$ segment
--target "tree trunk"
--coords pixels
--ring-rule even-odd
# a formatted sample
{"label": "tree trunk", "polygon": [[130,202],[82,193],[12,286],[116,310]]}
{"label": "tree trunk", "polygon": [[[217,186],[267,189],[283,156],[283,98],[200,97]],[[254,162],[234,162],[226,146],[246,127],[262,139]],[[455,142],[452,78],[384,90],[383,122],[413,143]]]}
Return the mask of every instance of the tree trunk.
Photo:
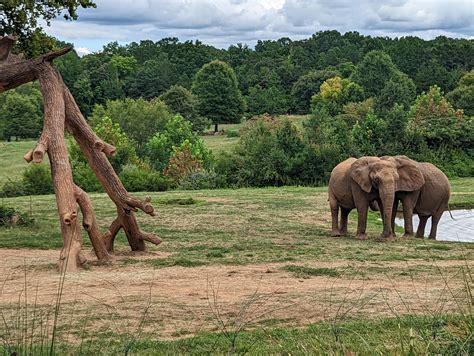
{"label": "tree trunk", "polygon": [[218,131],[218,123],[215,123],[215,131],[213,132],[217,133]]}
{"label": "tree trunk", "polygon": [[[28,82],[38,79],[43,97],[44,107],[44,124],[41,136],[36,147],[28,152],[24,157],[25,161],[39,163],[47,152],[50,163],[64,245],[60,255],[59,265],[60,271],[74,271],[84,263],[85,259],[82,255],[82,241],[77,209],[79,204],[83,218],[83,227],[87,231],[97,257],[101,261],[107,261],[110,257],[108,251],[113,251],[114,238],[120,229],[124,229],[132,250],[145,251],[145,240],[158,245],[161,241],[157,235],[143,232],[139,228],[134,213],[139,209],[154,217],[154,210],[149,198],[142,200],[130,197],[106,157],[115,154],[115,147],[102,141],[92,130],[82,115],[72,95],[51,63],[53,59],[68,52],[70,48],[62,49],[28,61],[10,53],[16,38],[8,36],[0,38],[0,93]],[[65,128],[70,132],[78,143],[88,162],[109,196],[117,206],[117,216],[106,234],[101,235],[95,216],[91,200],[83,190],[74,184],[64,136]]]}

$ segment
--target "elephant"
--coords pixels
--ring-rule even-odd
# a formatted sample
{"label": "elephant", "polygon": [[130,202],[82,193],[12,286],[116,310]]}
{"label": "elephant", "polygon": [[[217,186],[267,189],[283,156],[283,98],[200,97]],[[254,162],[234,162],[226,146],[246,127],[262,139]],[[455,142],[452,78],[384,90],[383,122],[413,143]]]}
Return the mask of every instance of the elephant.
{"label": "elephant", "polygon": [[[396,192],[392,217],[392,227],[394,227],[395,215],[400,200],[402,202],[404,219],[405,232],[405,236],[413,236],[413,225],[412,218],[414,213],[418,214],[420,220],[416,234],[416,238],[423,238],[427,220],[431,217],[432,222],[429,237],[431,239],[436,239],[438,223],[444,211],[449,209],[448,204],[451,190],[449,180],[441,170],[431,163],[412,161],[422,173],[425,183],[420,189],[411,192],[401,191]],[[382,157],[382,159],[395,160],[405,160],[409,158],[405,156],[396,156],[394,157]]]}
{"label": "elephant", "polygon": [[[348,215],[352,209],[357,208],[358,214],[357,239],[367,240],[366,230],[368,209],[376,201],[380,209],[384,227],[381,237],[390,238],[394,236],[392,221],[392,212],[394,204],[396,191],[412,192],[420,189],[425,183],[424,176],[412,160],[400,158],[396,159],[382,159],[378,157],[362,157],[358,159],[350,158],[337,165],[332,171],[329,183],[329,201],[332,218],[332,236],[347,235],[347,221]],[[338,226],[338,213],[341,208],[341,220]]]}

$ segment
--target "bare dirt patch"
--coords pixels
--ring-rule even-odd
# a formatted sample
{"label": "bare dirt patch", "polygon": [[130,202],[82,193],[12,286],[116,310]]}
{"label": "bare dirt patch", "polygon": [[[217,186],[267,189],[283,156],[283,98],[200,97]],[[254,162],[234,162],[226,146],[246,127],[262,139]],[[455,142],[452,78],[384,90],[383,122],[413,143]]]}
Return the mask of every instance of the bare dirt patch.
{"label": "bare dirt patch", "polygon": [[[64,305],[63,313],[72,313],[70,305],[75,304],[74,313],[86,319],[93,319],[89,328],[104,328],[104,324],[117,325],[116,321],[111,321],[110,313],[118,314],[112,319],[121,318],[127,322],[120,322],[118,328],[132,328],[137,325],[147,304],[151,302],[145,330],[162,338],[170,338],[188,336],[204,330],[218,330],[216,323],[216,309],[224,320],[232,324],[235,320],[245,318],[249,328],[266,319],[280,320],[287,326],[302,326],[318,320],[332,320],[349,316],[373,316],[412,313],[444,313],[458,310],[464,303],[462,274],[457,270],[467,265],[466,261],[439,261],[428,271],[422,270],[408,274],[372,274],[367,278],[357,273],[343,273],[340,277],[316,276],[309,278],[300,278],[282,269],[287,263],[274,263],[238,266],[217,265],[189,268],[177,266],[157,269],[140,264],[123,265],[119,260],[129,258],[140,260],[168,256],[162,252],[152,252],[138,255],[119,251],[115,261],[111,265],[93,266],[89,270],[66,275],[61,301]],[[56,299],[60,277],[54,268],[42,268],[56,263],[59,252],[54,250],[1,249],[0,254],[0,273],[3,277],[3,287],[0,291],[0,309],[5,310],[17,304],[26,287],[29,296],[28,303],[42,305],[53,305]],[[365,263],[342,261],[305,263],[305,266],[316,268],[336,268],[344,270],[370,271],[370,267],[405,270],[425,266],[430,262],[409,260],[383,263]]]}

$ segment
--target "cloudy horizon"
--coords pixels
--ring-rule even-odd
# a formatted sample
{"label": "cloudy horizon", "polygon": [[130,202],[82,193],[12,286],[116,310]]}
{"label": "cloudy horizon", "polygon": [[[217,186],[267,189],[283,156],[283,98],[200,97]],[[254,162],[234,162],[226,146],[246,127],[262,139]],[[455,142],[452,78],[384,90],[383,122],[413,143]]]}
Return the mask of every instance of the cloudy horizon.
{"label": "cloudy horizon", "polygon": [[65,41],[73,43],[80,55],[101,50],[105,44],[116,41],[122,44],[148,39],[155,41],[167,37],[177,37],[182,41],[196,39],[219,48],[226,48],[232,44],[243,43],[253,47],[258,40],[273,40],[283,37],[288,37],[294,40],[304,39],[319,31],[336,30],[340,32],[357,31],[364,35],[396,37],[415,36],[427,39],[432,39],[440,35],[457,38],[473,38],[474,30],[474,2],[470,0],[458,0],[454,1],[442,0],[389,0],[381,2],[374,0],[362,0],[357,2],[344,0],[170,0],[96,0],[97,9],[79,9],[79,19],[73,22],[57,19],[52,22],[51,27],[45,27],[47,33]]}

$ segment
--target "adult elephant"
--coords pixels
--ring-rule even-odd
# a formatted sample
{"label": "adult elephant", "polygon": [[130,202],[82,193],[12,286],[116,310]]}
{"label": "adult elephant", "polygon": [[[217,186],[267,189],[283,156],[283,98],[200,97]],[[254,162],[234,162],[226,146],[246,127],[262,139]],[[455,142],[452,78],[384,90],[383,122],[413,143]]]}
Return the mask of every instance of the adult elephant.
{"label": "adult elephant", "polygon": [[[395,213],[398,206],[398,202],[402,201],[404,220],[405,236],[409,236],[413,235],[413,225],[412,218],[414,213],[418,214],[420,220],[416,234],[416,238],[423,238],[427,221],[431,216],[431,228],[429,236],[430,239],[436,239],[438,223],[444,211],[448,210],[448,204],[451,190],[449,181],[447,177],[441,170],[431,163],[412,161],[422,173],[425,183],[420,189],[412,192],[398,191],[395,196],[394,207],[392,218],[392,228],[394,227]],[[383,157],[381,159],[395,161],[410,159],[405,156],[396,156],[394,157]]]}
{"label": "adult elephant", "polygon": [[[357,208],[358,214],[357,239],[367,239],[366,230],[368,208],[373,202],[377,202],[380,209],[384,227],[382,237],[393,237],[392,216],[396,191],[410,192],[418,190],[424,185],[425,181],[421,172],[412,160],[400,158],[392,159],[382,159],[378,157],[363,157],[358,159],[350,158],[342,162],[333,169],[329,184],[329,200],[332,217],[332,237],[347,234],[347,217],[351,210]],[[338,226],[338,213],[341,208],[341,220]]]}

